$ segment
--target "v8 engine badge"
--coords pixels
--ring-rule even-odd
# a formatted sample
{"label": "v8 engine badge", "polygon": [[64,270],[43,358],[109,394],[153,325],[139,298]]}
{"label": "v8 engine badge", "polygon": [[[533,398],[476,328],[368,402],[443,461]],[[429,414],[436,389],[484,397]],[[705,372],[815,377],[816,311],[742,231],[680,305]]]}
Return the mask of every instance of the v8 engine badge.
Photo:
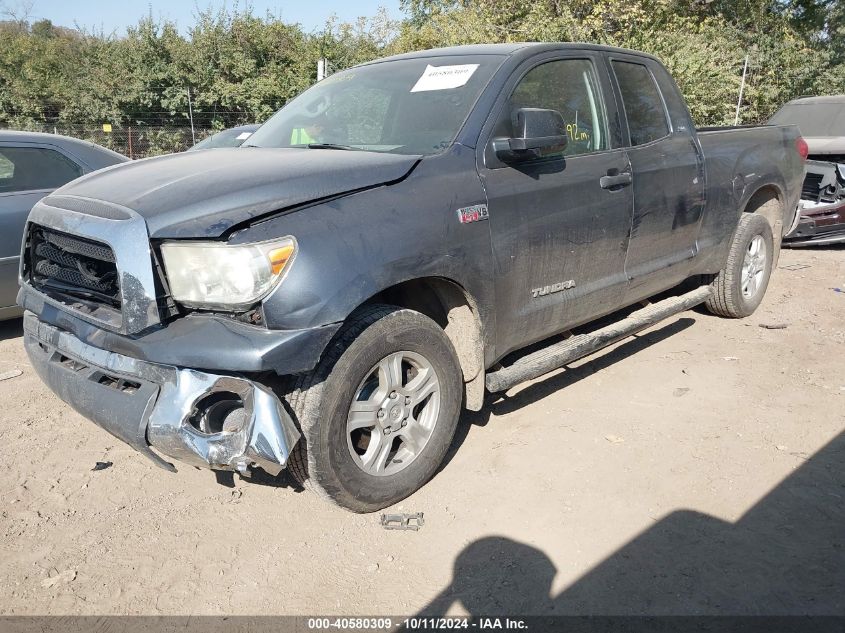
{"label": "v8 engine badge", "polygon": [[458,209],[457,212],[458,218],[460,223],[464,224],[489,219],[488,208],[486,204],[478,204]]}

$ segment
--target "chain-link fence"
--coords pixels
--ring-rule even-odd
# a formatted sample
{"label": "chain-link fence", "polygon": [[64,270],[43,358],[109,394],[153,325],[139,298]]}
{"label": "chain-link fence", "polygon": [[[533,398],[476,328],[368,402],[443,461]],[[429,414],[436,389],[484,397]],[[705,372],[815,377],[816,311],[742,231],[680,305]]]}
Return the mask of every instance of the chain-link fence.
{"label": "chain-link fence", "polygon": [[193,132],[190,126],[149,125],[133,126],[108,126],[89,124],[44,124],[35,126],[25,126],[26,131],[32,131],[63,135],[93,142],[134,159],[183,151],[219,130],[209,127],[194,127]]}

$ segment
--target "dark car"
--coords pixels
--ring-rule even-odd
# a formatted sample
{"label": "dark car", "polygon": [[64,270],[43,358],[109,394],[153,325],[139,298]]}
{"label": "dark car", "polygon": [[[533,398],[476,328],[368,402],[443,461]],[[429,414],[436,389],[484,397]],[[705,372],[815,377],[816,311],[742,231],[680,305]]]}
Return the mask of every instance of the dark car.
{"label": "dark car", "polygon": [[798,126],[807,144],[808,158],[805,177],[802,189],[800,218],[797,224],[784,240],[784,244],[790,246],[813,246],[845,242],[845,95],[798,98],[783,106],[769,121],[773,125],[793,124]]}
{"label": "dark car", "polygon": [[27,215],[35,203],[53,190],[86,173],[129,160],[122,155],[92,143],[60,135],[0,130],[0,320],[21,316],[22,310],[14,304],[18,289],[18,274],[21,240]]}
{"label": "dark car", "polygon": [[170,471],[174,461],[248,476],[256,466],[276,476],[283,468],[328,500],[358,512],[380,509],[410,495],[435,473],[450,446],[462,409],[481,410],[487,393],[496,394],[562,366],[701,302],[720,316],[737,318],[751,315],[763,299],[782,236],[795,215],[804,167],[795,125],[697,131],[676,83],[656,57],[597,45],[548,43],[469,46],[418,52],[370,62],[332,75],[292,100],[239,148],[182,153],[140,161],[81,178],[36,205],[29,216],[18,301],[26,308],[24,343],[33,366],[50,388],[81,413]]}
{"label": "dark car", "polygon": [[194,145],[188,151],[217,148],[232,147],[237,147],[243,144],[260,126],[259,124],[248,124],[227,129],[217,133],[213,134]]}

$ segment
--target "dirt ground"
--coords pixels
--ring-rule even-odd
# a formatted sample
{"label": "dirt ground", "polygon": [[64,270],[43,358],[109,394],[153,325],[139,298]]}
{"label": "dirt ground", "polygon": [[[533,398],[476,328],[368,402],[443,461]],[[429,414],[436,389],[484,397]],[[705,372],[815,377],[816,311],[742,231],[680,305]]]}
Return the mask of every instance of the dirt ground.
{"label": "dirt ground", "polygon": [[[166,473],[69,409],[42,386],[23,353],[20,321],[0,325],[0,373],[19,368],[23,374],[0,382],[0,614],[403,614],[426,613],[781,614],[845,614],[845,292],[845,248],[784,251],[763,306],[747,320],[730,321],[690,311],[574,366],[515,389],[479,414],[465,414],[449,461],[428,485],[392,511],[426,513],[420,532],[384,531],[377,515],[352,515],[297,490],[288,479],[218,483],[212,473],[182,466],[178,474]],[[91,471],[97,461],[114,462],[107,470]]]}

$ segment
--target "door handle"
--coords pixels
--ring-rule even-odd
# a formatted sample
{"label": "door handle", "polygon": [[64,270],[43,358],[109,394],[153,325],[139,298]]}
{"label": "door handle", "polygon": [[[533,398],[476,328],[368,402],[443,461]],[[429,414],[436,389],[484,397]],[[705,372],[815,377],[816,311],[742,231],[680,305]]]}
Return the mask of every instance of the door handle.
{"label": "door handle", "polygon": [[605,189],[631,184],[632,180],[632,176],[631,172],[623,172],[615,175],[608,175],[600,177],[600,186]]}

